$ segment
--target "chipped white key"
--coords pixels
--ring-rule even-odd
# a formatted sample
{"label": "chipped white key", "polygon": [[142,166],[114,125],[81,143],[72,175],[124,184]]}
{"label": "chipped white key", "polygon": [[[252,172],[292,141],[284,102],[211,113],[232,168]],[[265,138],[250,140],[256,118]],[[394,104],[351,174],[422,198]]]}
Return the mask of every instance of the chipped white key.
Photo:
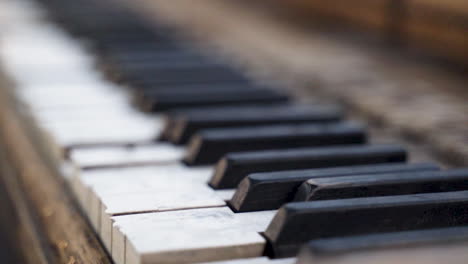
{"label": "chipped white key", "polygon": [[265,230],[273,217],[275,211],[267,211],[235,214],[227,207],[209,208],[119,216],[113,217],[114,223],[112,242],[112,255],[116,263],[121,264],[178,263],[189,263],[255,257],[261,257],[265,244],[265,239],[258,233]]}
{"label": "chipped white key", "polygon": [[81,148],[74,148],[70,150],[70,160],[78,166],[82,168],[111,167],[122,167],[132,165],[142,165],[146,164],[174,162],[180,160],[183,156],[184,152],[184,148],[165,143],[148,143],[149,144],[131,145],[114,145],[93,147]]}
{"label": "chipped white key", "polygon": [[110,173],[106,171],[106,177],[112,178],[111,183],[103,178],[98,182],[95,178],[90,186],[91,192],[90,194],[89,215],[91,221],[95,227],[100,233],[103,241],[110,250],[112,224],[111,217],[115,215],[188,209],[225,206],[225,202],[206,183],[211,174],[211,168],[188,168],[179,164],[155,166],[145,168],[131,168],[120,170],[116,170],[112,177]]}

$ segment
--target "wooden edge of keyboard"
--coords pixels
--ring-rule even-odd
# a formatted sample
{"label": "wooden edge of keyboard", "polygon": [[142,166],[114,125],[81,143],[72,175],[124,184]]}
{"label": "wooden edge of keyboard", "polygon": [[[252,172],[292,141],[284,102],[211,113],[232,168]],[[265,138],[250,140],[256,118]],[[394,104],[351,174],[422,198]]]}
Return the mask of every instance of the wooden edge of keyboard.
{"label": "wooden edge of keyboard", "polygon": [[58,170],[58,164],[51,151],[45,147],[46,141],[14,97],[11,91],[11,84],[0,72],[0,137],[0,144],[2,148],[0,180],[4,186],[13,205],[18,222],[16,228],[9,230],[19,250],[18,254],[25,258],[23,263],[112,263],[91,227],[81,212],[65,181]]}

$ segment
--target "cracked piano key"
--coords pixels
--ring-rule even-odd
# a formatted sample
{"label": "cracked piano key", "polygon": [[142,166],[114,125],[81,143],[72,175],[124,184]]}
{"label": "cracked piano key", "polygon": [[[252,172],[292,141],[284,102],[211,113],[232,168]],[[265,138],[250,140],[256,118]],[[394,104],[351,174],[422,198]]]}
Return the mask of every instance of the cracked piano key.
{"label": "cracked piano key", "polygon": [[196,92],[194,91],[191,95],[181,96],[175,91],[172,93],[160,94],[154,97],[146,97],[140,106],[143,110],[153,112],[165,111],[178,108],[188,108],[208,106],[220,106],[246,104],[267,104],[283,103],[288,101],[290,98],[283,93],[272,90],[262,89],[239,89],[237,90],[211,91],[207,92],[200,91]]}
{"label": "cracked piano key", "polygon": [[144,86],[160,84],[171,84],[178,83],[176,84],[191,83],[201,83],[218,82],[222,81],[226,82],[233,81],[235,82],[247,80],[244,76],[232,70],[217,66],[207,66],[205,67],[189,67],[173,69],[155,69],[146,73],[136,74],[133,76],[126,76],[125,82],[131,85],[140,86]]}
{"label": "cracked piano key", "polygon": [[164,163],[178,161],[183,157],[184,152],[183,148],[163,143],[146,142],[146,143],[127,145],[114,145],[91,147],[78,147],[72,148],[69,152],[69,159],[81,168],[85,169],[96,168],[120,167],[160,163]]}
{"label": "cracked piano key", "polygon": [[[238,214],[234,214],[228,207],[208,208],[167,212],[142,214],[113,217],[114,223],[112,241],[112,254],[116,263],[137,264],[154,263],[157,259],[158,263],[187,263],[257,257],[261,257],[265,243],[264,238],[258,233],[264,230],[273,217],[274,211],[268,211]],[[156,236],[149,236],[147,232],[153,232],[159,234]]]}

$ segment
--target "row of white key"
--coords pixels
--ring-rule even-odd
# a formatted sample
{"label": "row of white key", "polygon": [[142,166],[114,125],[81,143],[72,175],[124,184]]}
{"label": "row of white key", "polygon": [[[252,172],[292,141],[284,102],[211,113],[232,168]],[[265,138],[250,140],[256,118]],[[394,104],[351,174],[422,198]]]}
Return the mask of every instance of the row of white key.
{"label": "row of white key", "polygon": [[[16,81],[21,99],[27,103],[42,127],[49,132],[61,147],[76,146],[70,151],[70,156],[77,166],[71,179],[71,185],[81,205],[117,263],[177,263],[238,258],[253,258],[233,261],[236,263],[293,263],[292,259],[273,261],[261,256],[266,242],[258,232],[265,230],[275,211],[238,214],[233,213],[224,202],[232,196],[233,190],[215,191],[206,184],[212,172],[212,167],[190,168],[178,162],[183,154],[182,149],[165,144],[143,144],[151,141],[160,131],[163,121],[158,117],[149,117],[136,111],[129,105],[127,96],[123,90],[109,83],[96,74],[91,57],[74,41],[58,28],[43,21],[42,13],[31,10],[22,13],[18,6],[17,13],[10,21],[17,21],[14,26],[8,26],[7,37],[2,40],[1,55],[7,66],[8,73]],[[103,143],[108,145],[95,148],[77,147]],[[103,167],[98,169],[81,170],[84,167]],[[5,2],[9,5],[19,5],[12,2]]]}

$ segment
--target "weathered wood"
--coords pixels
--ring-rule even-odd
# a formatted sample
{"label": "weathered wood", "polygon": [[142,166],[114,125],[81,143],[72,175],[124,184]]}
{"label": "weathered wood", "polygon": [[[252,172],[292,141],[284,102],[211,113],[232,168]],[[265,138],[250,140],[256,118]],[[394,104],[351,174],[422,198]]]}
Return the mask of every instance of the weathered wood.
{"label": "weathered wood", "polygon": [[1,84],[0,94],[0,134],[4,151],[10,159],[14,175],[2,175],[8,180],[7,187],[17,210],[22,228],[17,243],[25,257],[27,263],[111,263],[110,259],[79,210],[66,184],[65,179],[60,174],[57,162],[50,154],[42,136],[32,124],[31,120],[25,115],[24,110],[8,90],[11,86],[5,82]]}

